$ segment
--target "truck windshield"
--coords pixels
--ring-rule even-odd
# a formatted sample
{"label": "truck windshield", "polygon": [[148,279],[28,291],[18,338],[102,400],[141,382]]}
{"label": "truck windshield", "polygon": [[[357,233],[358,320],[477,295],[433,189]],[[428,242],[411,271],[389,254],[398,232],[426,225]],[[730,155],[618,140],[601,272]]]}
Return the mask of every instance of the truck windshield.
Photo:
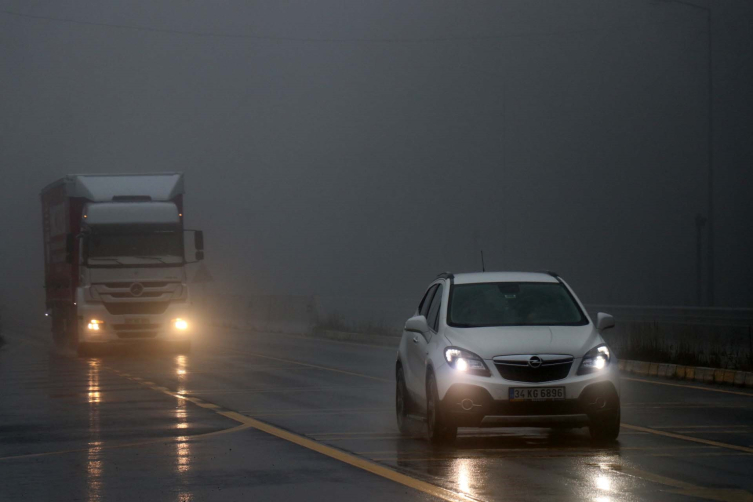
{"label": "truck windshield", "polygon": [[450,326],[461,327],[567,325],[584,325],[589,322],[565,286],[559,283],[505,283],[485,283],[453,285],[450,294],[447,322]]}
{"label": "truck windshield", "polygon": [[161,258],[170,257],[182,258],[182,232],[176,227],[138,225],[140,226],[122,225],[104,225],[97,227],[93,227],[86,241],[87,255],[90,259],[113,257],[132,257],[152,259],[160,261]]}

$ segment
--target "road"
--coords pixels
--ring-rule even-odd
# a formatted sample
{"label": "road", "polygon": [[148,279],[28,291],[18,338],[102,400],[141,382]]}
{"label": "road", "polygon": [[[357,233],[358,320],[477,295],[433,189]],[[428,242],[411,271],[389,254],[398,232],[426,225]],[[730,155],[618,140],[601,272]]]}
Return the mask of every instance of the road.
{"label": "road", "polygon": [[691,500],[752,501],[753,494],[753,390],[623,377],[623,424],[618,444],[607,447],[592,444],[585,429],[558,433],[541,429],[462,429],[454,446],[432,447],[423,437],[422,423],[414,423],[415,437],[399,437],[394,418],[394,349],[286,335],[219,328],[208,329],[189,355],[123,352],[85,360],[53,348],[45,331],[30,327],[7,331],[8,344],[0,353],[0,500],[170,501],[239,500],[357,500],[362,501],[443,500]]}

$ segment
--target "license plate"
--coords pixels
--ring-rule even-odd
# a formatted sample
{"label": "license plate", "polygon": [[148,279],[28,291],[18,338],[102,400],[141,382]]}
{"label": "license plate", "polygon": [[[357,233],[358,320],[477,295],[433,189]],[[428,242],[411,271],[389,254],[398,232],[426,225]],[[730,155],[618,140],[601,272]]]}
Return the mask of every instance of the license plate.
{"label": "license plate", "polygon": [[124,321],[125,324],[149,324],[150,321],[149,318],[125,318]]}
{"label": "license plate", "polygon": [[509,388],[509,401],[535,401],[558,400],[565,399],[565,387],[542,387],[538,388]]}

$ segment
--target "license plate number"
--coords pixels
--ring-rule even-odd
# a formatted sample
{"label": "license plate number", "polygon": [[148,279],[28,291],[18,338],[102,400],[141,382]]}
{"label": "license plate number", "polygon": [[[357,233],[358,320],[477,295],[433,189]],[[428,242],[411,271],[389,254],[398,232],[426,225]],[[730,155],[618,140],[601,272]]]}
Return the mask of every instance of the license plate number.
{"label": "license plate number", "polygon": [[565,399],[565,387],[544,387],[540,388],[509,388],[509,400],[514,401],[533,401],[556,400]]}

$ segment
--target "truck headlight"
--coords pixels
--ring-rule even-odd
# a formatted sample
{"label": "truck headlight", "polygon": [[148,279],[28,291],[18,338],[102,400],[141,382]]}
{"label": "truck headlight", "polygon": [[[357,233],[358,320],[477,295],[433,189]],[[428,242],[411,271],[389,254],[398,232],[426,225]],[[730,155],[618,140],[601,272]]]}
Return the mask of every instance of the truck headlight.
{"label": "truck headlight", "polygon": [[99,331],[104,329],[104,321],[95,319],[91,319],[87,325],[87,329],[90,331]]}
{"label": "truck headlight", "polygon": [[171,321],[171,323],[175,329],[182,331],[184,331],[188,329],[188,323],[187,321],[180,318],[176,318]]}
{"label": "truck headlight", "polygon": [[600,371],[607,367],[611,361],[611,353],[608,347],[604,343],[590,350],[584,355],[580,366],[577,372],[578,375],[581,375],[593,373]]}
{"label": "truck headlight", "polygon": [[490,376],[491,373],[481,358],[477,355],[471,352],[455,347],[449,347],[445,349],[444,354],[449,366],[458,371],[470,374],[482,376]]}

